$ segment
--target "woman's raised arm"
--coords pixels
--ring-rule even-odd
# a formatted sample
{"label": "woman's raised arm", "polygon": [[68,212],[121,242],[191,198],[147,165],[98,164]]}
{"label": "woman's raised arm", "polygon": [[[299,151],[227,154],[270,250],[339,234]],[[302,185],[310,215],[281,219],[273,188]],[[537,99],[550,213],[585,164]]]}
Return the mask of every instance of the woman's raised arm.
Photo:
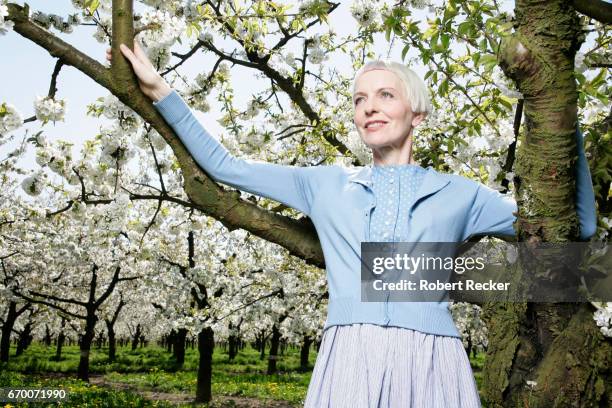
{"label": "woman's raised arm", "polygon": [[[156,108],[174,130],[196,161],[213,179],[247,192],[273,199],[310,215],[310,205],[315,187],[314,179],[319,167],[307,167],[287,166],[243,160],[233,156],[216,140],[211,136],[195,117],[190,109],[178,94],[164,81],[139,45],[135,40],[133,53],[124,43],[120,45],[121,52],[130,62],[138,79],[141,90],[153,101]],[[106,59],[111,60],[112,56],[109,48]]]}
{"label": "woman's raised arm", "polygon": [[286,166],[240,159],[233,156],[216,139],[211,136],[195,117],[190,109],[176,91],[172,91],[167,96],[153,104],[174,130],[196,161],[213,179],[241,190],[278,201],[309,215],[313,193],[314,177],[319,168],[315,167],[308,167]]}
{"label": "woman's raised arm", "polygon": [[[513,213],[517,211],[517,204],[514,199],[484,185],[480,184],[470,213],[464,236],[464,240],[470,236],[480,234],[515,236],[513,225],[516,217]],[[575,133],[578,153],[576,169],[576,209],[580,225],[580,240],[587,240],[596,233],[596,212],[594,192],[590,172],[584,150],[582,133],[578,126]]]}

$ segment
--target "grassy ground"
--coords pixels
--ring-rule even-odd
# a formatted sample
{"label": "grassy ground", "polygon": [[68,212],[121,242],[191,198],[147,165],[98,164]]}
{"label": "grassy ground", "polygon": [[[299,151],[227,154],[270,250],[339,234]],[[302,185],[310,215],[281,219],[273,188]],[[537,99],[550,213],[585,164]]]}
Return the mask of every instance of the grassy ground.
{"label": "grassy ground", "polygon": [[[197,350],[187,348],[183,369],[177,370],[175,362],[170,353],[157,346],[150,346],[132,351],[130,347],[118,348],[116,362],[108,362],[106,348],[92,348],[90,364],[91,385],[75,380],[80,350],[75,346],[65,347],[61,361],[53,361],[54,348],[34,343],[22,356],[16,357],[12,348],[10,362],[6,365],[0,365],[0,387],[32,387],[65,388],[70,396],[70,401],[58,405],[66,407],[167,407],[188,404],[195,394],[197,359]],[[222,348],[216,347],[213,356],[213,394],[215,398],[210,407],[300,407],[306,393],[312,372],[299,373],[299,349],[288,349],[277,363],[279,374],[266,376],[267,359],[259,360],[259,352],[249,347],[242,349],[231,363]],[[482,380],[480,370],[484,362],[484,356],[480,355],[472,361],[479,389]],[[317,352],[311,351],[310,364],[314,364]]]}

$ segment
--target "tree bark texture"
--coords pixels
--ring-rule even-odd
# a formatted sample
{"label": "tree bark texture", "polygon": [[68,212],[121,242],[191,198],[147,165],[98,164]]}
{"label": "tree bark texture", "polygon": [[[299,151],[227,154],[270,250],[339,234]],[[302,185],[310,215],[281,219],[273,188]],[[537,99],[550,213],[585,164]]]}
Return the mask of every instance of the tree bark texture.
{"label": "tree bark texture", "polygon": [[[506,74],[515,81],[524,98],[525,125],[517,152],[515,184],[518,205],[519,241],[534,243],[576,241],[579,235],[579,225],[574,204],[575,190],[575,168],[577,154],[574,134],[577,122],[577,93],[573,62],[576,52],[584,39],[578,15],[570,2],[562,1],[517,0],[515,6],[516,32],[502,40],[498,56],[500,65]],[[589,407],[612,406],[610,371],[612,349],[593,320],[593,309],[590,304],[510,303],[485,304],[483,312],[489,331],[489,345],[483,373],[484,396],[489,407]],[[563,254],[552,260],[563,265]],[[527,385],[527,380],[537,383],[533,388]],[[530,269],[521,264],[522,272]]]}

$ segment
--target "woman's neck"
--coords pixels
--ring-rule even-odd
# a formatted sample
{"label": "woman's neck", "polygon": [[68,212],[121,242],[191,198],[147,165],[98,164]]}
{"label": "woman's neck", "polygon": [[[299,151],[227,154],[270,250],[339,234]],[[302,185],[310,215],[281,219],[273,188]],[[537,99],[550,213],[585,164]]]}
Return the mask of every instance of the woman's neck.
{"label": "woman's neck", "polygon": [[409,139],[402,147],[398,148],[391,146],[386,146],[380,149],[372,149],[373,162],[374,166],[385,166],[402,165],[417,164],[414,160],[412,153],[412,141]]}

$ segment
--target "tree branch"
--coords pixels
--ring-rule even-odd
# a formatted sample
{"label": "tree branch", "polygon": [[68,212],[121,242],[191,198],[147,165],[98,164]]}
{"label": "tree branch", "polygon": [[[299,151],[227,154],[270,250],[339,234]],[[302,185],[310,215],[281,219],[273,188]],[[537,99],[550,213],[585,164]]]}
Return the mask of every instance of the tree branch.
{"label": "tree branch", "polygon": [[99,308],[113,291],[116,285],[120,280],[119,276],[121,268],[120,266],[117,266],[114,272],[113,276],[109,285],[106,289],[104,293],[94,302],[96,309]]}
{"label": "tree branch", "polygon": [[42,293],[34,291],[29,291],[32,295],[40,297],[59,302],[72,304],[85,307],[86,306],[86,302],[81,301],[74,299],[68,298],[64,298],[57,296],[49,294]]}
{"label": "tree branch", "polygon": [[79,319],[85,320],[87,316],[80,315],[76,313],[71,312],[64,308],[54,303],[43,300],[37,299],[32,298],[20,292],[13,292],[18,296],[31,303],[42,304],[60,311],[65,314],[73,317]]}
{"label": "tree branch", "polygon": [[573,4],[575,9],[579,12],[597,20],[604,24],[612,24],[612,4],[605,1],[599,0],[573,0]]}

